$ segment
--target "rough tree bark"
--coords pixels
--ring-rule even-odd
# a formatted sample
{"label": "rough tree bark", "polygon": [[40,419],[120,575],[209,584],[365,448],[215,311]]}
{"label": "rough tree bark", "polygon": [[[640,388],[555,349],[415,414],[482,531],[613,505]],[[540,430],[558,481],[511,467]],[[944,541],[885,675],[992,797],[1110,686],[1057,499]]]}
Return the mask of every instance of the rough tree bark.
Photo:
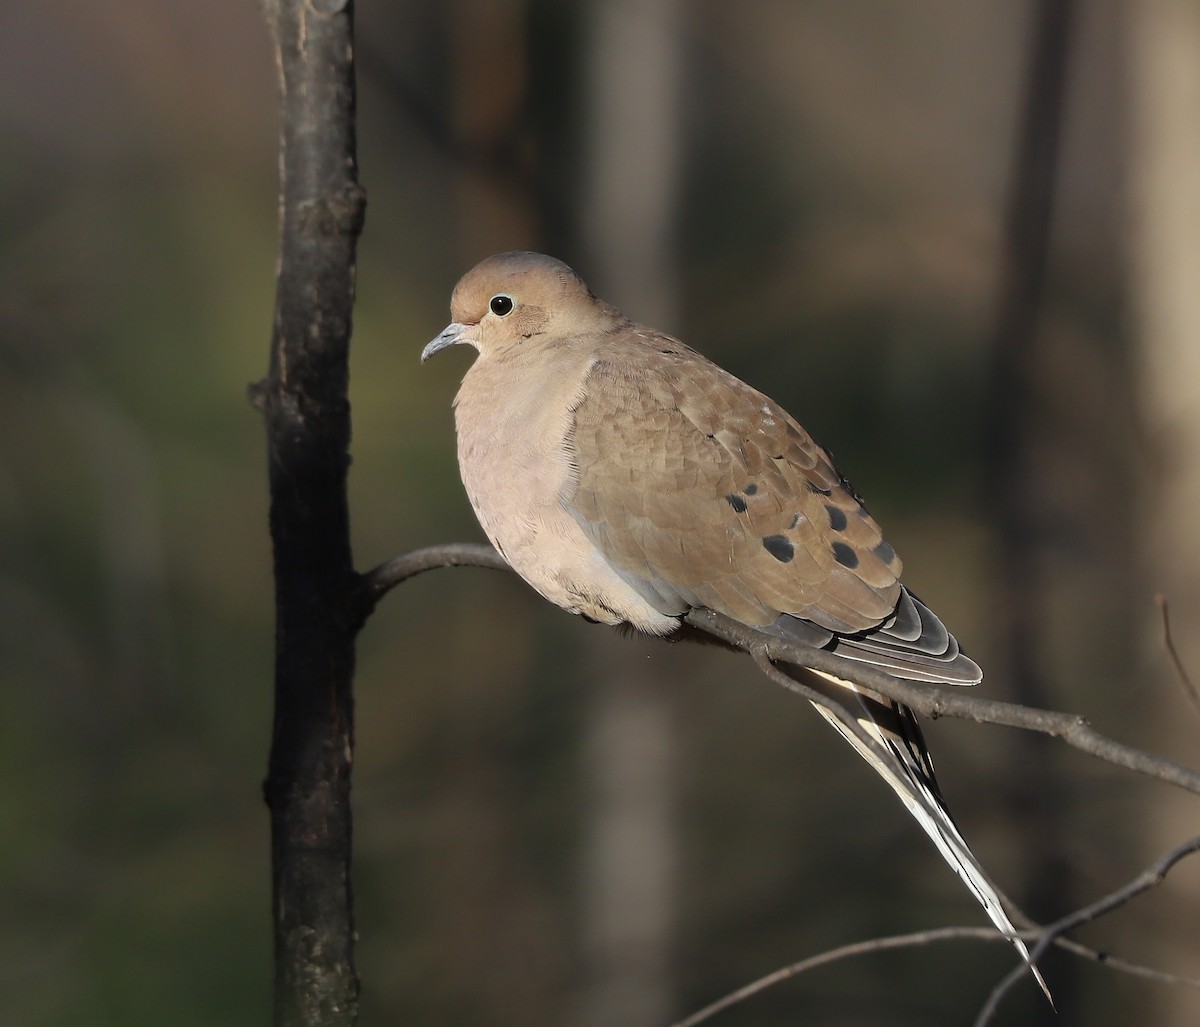
{"label": "rough tree bark", "polygon": [[281,102],[280,171],[281,234],[273,334],[268,377],[252,389],[255,402],[265,414],[269,452],[270,526],[274,552],[276,613],[275,716],[265,796],[271,815],[275,953],[274,1018],[275,1025],[352,1025],[357,1019],[358,982],[353,959],[354,918],[350,880],[351,816],[349,793],[353,746],[352,684],[355,636],[362,619],[359,582],[352,565],[346,492],[349,441],[348,352],[355,281],[355,251],[366,201],[357,180],[354,122],[355,94],[352,46],[352,4],[345,0],[263,0],[264,12],[273,32]]}

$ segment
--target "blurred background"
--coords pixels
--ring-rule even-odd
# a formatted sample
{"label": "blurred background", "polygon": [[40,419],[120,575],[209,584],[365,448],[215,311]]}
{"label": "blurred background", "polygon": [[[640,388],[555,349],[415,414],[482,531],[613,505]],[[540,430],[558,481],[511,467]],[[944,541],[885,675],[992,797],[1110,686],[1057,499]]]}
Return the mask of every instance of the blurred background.
{"label": "blurred background", "polygon": [[[429,542],[482,539],[457,479],[450,402],[470,355],[456,350],[420,369],[418,352],[446,321],[457,276],[489,252],[532,247],[559,255],[629,315],[672,332],[778,399],[833,451],[906,562],[906,577],[986,668],[985,694],[1085,713],[1101,731],[1195,766],[1200,725],[1165,659],[1154,595],[1168,594],[1182,660],[1200,674],[1200,14],[1191,0],[1098,0],[1053,25],[1064,4],[617,0],[417,0],[357,6],[361,175],[369,195],[352,360],[354,548],[360,569]],[[276,239],[276,93],[270,38],[250,2],[48,0],[0,6],[0,1022],[17,1025],[264,1024],[270,1001],[268,819],[259,793],[269,744],[273,618],[263,428],[244,393],[267,369]],[[417,578],[388,597],[360,637],[355,855],[363,1024],[662,1025],[787,962],[875,935],[986,919],[897,801],[815,713],[730,654],[622,638],[557,611],[509,576],[460,568]],[[1197,801],[1042,739],[957,721],[927,727],[948,802],[988,872],[1035,918],[1048,921],[1117,887],[1200,824]],[[725,1026],[966,1023],[1015,957],[1005,945],[957,944],[875,956],[801,976],[712,1021]],[[1195,1024],[1198,995],[1052,956],[1057,1018],[1024,982],[998,1018],[1003,1024]],[[1196,976],[1200,862],[1079,936],[1134,960]],[[1044,269],[1023,258],[1014,177],[1025,138],[1054,211]],[[1029,85],[1041,37],[1049,74]]]}

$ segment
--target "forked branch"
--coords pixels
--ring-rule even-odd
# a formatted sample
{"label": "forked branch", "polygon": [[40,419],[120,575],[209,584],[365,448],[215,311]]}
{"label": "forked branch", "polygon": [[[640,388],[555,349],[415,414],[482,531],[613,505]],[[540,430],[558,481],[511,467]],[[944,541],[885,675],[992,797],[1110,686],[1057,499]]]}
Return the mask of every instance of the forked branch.
{"label": "forked branch", "polygon": [[[1051,944],[1083,958],[1134,976],[1200,989],[1200,979],[1171,974],[1131,962],[1064,937],[1066,932],[1114,911],[1144,892],[1160,885],[1172,867],[1200,849],[1200,835],[1174,848],[1124,886],[1045,927],[1020,931],[1020,936],[1030,945],[1032,958],[1037,960]],[[992,928],[957,926],[876,938],[828,950],[772,972],[728,994],[676,1023],[672,1027],[694,1027],[778,984],[812,970],[847,959],[904,948],[915,948],[943,942],[966,941],[1006,943],[1006,939]],[[975,1021],[976,1027],[982,1027],[990,1021],[1004,995],[1018,981],[1027,978],[1028,970],[1022,961],[998,984]]]}

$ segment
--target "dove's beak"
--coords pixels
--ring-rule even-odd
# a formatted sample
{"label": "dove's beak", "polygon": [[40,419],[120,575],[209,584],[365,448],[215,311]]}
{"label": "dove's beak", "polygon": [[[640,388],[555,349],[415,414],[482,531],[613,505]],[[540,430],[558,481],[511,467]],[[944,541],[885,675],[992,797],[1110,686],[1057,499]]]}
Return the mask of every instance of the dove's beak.
{"label": "dove's beak", "polygon": [[423,349],[420,358],[422,364],[438,352],[451,346],[459,344],[474,344],[474,340],[467,334],[473,326],[462,323],[452,322]]}

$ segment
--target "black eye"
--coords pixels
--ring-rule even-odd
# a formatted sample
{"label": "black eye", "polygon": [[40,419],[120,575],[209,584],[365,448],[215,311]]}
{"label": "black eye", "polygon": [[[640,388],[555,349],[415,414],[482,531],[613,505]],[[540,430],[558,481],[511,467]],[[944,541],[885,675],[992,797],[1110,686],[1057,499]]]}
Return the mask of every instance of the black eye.
{"label": "black eye", "polygon": [[489,303],[489,307],[492,313],[500,317],[504,317],[511,312],[514,306],[514,302],[512,298],[505,294],[497,294],[490,299]]}

